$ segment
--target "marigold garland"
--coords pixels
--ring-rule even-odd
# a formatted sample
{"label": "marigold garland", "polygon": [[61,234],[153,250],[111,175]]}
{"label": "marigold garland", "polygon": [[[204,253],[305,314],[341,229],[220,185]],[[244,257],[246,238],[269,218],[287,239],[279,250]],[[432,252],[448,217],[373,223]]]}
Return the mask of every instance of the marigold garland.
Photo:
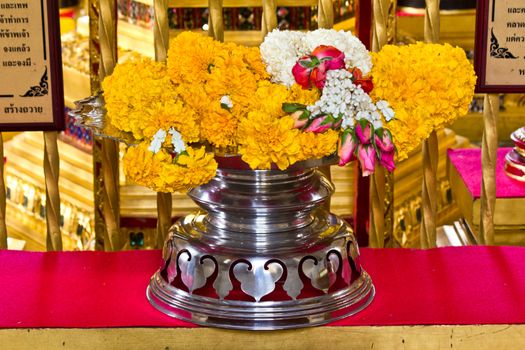
{"label": "marigold garland", "polygon": [[462,49],[448,44],[433,44],[417,43],[412,45],[402,46],[385,45],[380,52],[372,54],[373,66],[371,73],[374,79],[374,88],[370,94],[375,100],[387,100],[396,112],[395,118],[387,125],[391,131],[397,148],[399,160],[407,158],[409,153],[419,145],[423,139],[427,138],[432,131],[450,124],[457,118],[466,114],[473,96],[476,77],[473,68]]}

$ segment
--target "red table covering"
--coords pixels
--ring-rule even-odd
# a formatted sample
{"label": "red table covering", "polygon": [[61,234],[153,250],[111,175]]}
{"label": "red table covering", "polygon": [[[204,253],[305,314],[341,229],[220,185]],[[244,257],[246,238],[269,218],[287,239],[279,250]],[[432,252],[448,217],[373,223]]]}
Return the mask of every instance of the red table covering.
{"label": "red table covering", "polygon": [[[434,324],[502,324],[525,323],[525,247],[451,247],[428,250],[389,249],[361,249],[363,266],[371,275],[377,290],[376,298],[368,308],[356,315],[337,322],[332,325],[411,325]],[[130,251],[113,253],[95,252],[56,252],[42,253],[11,251],[0,251],[0,328],[17,327],[125,327],[144,326],[167,327],[191,327],[190,324],[165,316],[150,306],[145,296],[145,289],[151,276],[160,264],[160,251]]]}
{"label": "red table covering", "polygon": [[[482,174],[481,157],[481,149],[477,148],[470,148],[466,149],[448,149],[448,156],[451,163],[457,170],[459,174],[465,183],[468,190],[475,199],[480,198]],[[511,178],[506,175],[504,170],[505,160],[505,156],[512,148],[499,148],[497,152],[496,173],[496,198],[516,198],[525,197],[525,183],[520,182]]]}

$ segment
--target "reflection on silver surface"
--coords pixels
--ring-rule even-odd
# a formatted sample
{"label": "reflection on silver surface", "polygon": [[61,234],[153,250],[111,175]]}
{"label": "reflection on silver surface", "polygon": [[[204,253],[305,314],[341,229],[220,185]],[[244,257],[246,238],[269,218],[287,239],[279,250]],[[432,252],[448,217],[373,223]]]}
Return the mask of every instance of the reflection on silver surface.
{"label": "reflection on silver surface", "polygon": [[146,294],[152,305],[168,315],[204,325],[240,329],[278,329],[302,327],[326,323],[358,312],[370,303],[374,295],[374,288],[367,273],[361,270],[358,247],[350,227],[341,219],[323,210],[322,205],[333,193],[333,186],[321,173],[305,164],[285,171],[253,171],[222,165],[213,181],[190,191],[189,196],[205,211],[184,217],[172,227],[164,249],[164,264],[152,278]]}

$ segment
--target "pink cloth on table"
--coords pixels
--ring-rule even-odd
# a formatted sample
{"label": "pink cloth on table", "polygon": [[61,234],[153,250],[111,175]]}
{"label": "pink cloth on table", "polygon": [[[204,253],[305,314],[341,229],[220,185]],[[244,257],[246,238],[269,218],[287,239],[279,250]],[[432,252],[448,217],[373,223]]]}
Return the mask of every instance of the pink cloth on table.
{"label": "pink cloth on table", "polygon": [[[459,174],[465,183],[469,191],[474,198],[480,198],[481,188],[481,149],[477,148],[470,148],[468,149],[448,149],[448,156],[451,163],[457,170]],[[496,176],[496,198],[508,198],[525,197],[525,183],[520,182],[510,178],[504,173],[505,156],[512,148],[499,148],[497,153]]]}
{"label": "pink cloth on table", "polygon": [[[370,325],[478,324],[500,324],[525,323],[525,248],[513,247],[462,247],[425,250],[391,249],[361,249],[363,266],[370,274],[376,287],[377,295],[371,305],[360,313],[332,324],[339,326]],[[192,327],[192,325],[164,315],[150,306],[144,295],[150,277],[160,265],[160,251],[132,251],[112,253],[96,252],[64,252],[37,253],[0,250],[0,328],[46,327],[133,327],[137,326],[166,327]]]}

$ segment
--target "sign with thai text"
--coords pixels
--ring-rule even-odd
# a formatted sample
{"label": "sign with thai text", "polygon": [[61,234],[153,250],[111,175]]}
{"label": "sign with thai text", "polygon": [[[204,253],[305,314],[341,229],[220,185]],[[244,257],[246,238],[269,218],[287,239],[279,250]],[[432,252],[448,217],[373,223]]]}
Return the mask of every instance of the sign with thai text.
{"label": "sign with thai text", "polygon": [[0,131],[49,130],[59,130],[64,128],[64,104],[62,75],[59,25],[57,0],[0,0]]}
{"label": "sign with thai text", "polygon": [[475,66],[478,77],[477,92],[497,93],[502,92],[525,92],[525,0],[478,0],[476,33]]}

